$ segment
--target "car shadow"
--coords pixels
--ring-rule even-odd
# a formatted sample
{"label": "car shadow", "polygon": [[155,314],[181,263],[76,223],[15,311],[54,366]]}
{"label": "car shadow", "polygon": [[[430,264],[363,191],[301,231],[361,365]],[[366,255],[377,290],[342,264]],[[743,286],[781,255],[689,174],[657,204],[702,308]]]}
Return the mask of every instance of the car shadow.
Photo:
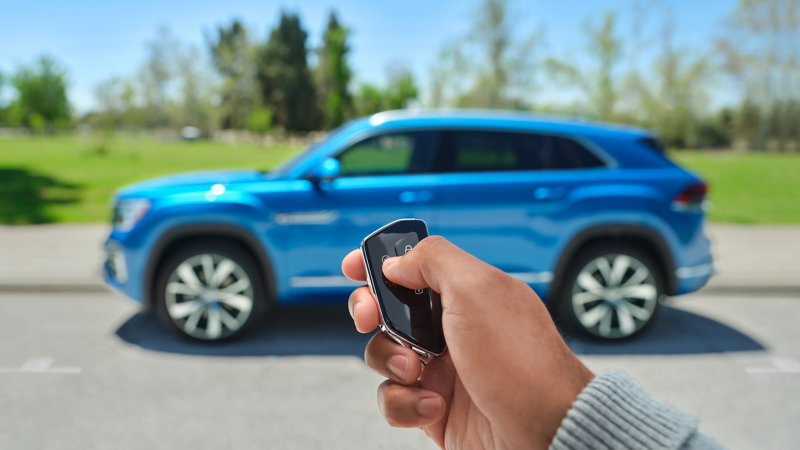
{"label": "car shadow", "polygon": [[574,353],[581,355],[664,355],[697,354],[766,350],[764,346],[749,336],[729,326],[703,316],[668,306],[662,305],[659,315],[650,327],[634,338],[612,342],[595,341],[569,336],[564,336],[568,345]]}
{"label": "car shadow", "polygon": [[[147,350],[179,354],[217,356],[287,356],[310,355],[348,355],[363,358],[365,346],[371,336],[357,333],[345,306],[337,305],[286,306],[272,310],[259,329],[238,340],[218,343],[191,340],[166,329],[153,314],[135,314],[115,332],[122,340]],[[664,305],[659,318],[651,327],[635,338],[616,342],[597,342],[565,336],[567,343],[577,355],[663,355],[694,354],[765,350],[762,345],[748,336],[728,326],[703,316]]]}
{"label": "car shadow", "polygon": [[365,347],[371,336],[359,333],[356,329],[345,305],[329,305],[285,306],[271,310],[258,329],[251,332],[240,339],[228,342],[205,342],[193,340],[165,328],[154,314],[139,313],[133,316],[115,332],[123,340],[147,350],[181,354],[219,356],[284,356],[307,355],[350,355],[363,358]]}

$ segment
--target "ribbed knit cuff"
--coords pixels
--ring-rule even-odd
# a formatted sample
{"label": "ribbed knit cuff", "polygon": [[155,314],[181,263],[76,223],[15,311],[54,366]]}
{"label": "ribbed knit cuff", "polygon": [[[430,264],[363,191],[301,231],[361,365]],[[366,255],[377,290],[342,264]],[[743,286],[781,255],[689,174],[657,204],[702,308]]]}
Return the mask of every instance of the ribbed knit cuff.
{"label": "ribbed knit cuff", "polygon": [[696,430],[696,421],[676,411],[657,401],[644,392],[629,376],[619,371],[609,370],[597,377],[584,388],[562,422],[550,447],[551,450],[608,449],[679,449]]}

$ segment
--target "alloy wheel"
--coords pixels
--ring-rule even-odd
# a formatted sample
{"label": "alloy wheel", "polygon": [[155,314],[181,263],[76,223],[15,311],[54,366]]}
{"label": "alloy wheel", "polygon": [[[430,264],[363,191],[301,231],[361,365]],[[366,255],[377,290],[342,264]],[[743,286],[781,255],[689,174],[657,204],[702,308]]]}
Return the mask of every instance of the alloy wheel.
{"label": "alloy wheel", "polygon": [[243,268],[230,258],[215,254],[201,254],[190,257],[177,266],[169,278],[166,286],[165,299],[166,310],[172,320],[183,332],[198,339],[211,340],[221,339],[231,335],[243,327],[251,313],[254,305],[254,291],[250,280]]}
{"label": "alloy wheel", "polygon": [[594,335],[609,339],[623,338],[632,335],[645,326],[654,313],[658,300],[658,290],[654,276],[645,264],[630,255],[620,254],[602,255],[589,262],[579,273],[573,285],[571,303],[577,319],[584,328]]}

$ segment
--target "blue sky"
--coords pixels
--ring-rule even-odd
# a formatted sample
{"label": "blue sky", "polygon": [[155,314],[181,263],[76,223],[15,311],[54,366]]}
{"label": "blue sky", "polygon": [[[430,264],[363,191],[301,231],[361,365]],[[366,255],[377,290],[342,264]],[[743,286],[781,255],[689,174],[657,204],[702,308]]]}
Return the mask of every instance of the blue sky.
{"label": "blue sky", "polygon": [[[114,2],[93,0],[51,1],[31,2],[0,0],[0,70],[6,73],[44,52],[54,55],[68,68],[71,82],[70,98],[79,111],[89,110],[93,104],[92,89],[97,83],[113,75],[130,75],[144,57],[144,41],[154,36],[157,25],[166,25],[182,41],[203,47],[203,30],[237,17],[259,32],[259,38],[266,37],[268,29],[275,24],[281,7],[298,12],[310,36],[309,44],[318,45],[328,12],[334,7],[343,22],[354,29],[351,63],[360,80],[382,83],[387,63],[399,60],[412,67],[420,82],[425,85],[429,68],[443,42],[466,31],[474,1],[438,0],[405,0],[401,2],[338,0],[282,1],[220,0]],[[532,29],[540,23],[546,26],[546,50],[558,55],[578,55],[583,44],[581,26],[586,19],[598,18],[606,11],[613,10],[620,14],[620,31],[627,34],[632,28],[631,7],[635,0],[589,0],[533,1],[516,1],[520,30]],[[676,39],[679,45],[697,51],[710,48],[712,38],[721,34],[725,16],[736,6],[736,0],[673,0],[664,2],[674,11]]]}

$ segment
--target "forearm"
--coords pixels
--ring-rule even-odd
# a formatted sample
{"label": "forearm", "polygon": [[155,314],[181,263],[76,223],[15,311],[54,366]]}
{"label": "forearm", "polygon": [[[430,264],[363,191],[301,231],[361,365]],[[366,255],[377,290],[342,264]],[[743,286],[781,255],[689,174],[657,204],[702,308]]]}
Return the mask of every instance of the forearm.
{"label": "forearm", "polygon": [[712,439],[697,432],[697,421],[668,407],[649,396],[627,374],[611,370],[597,377],[582,391],[562,422],[550,447],[552,450],[585,449],[651,449],[714,450],[723,448]]}

